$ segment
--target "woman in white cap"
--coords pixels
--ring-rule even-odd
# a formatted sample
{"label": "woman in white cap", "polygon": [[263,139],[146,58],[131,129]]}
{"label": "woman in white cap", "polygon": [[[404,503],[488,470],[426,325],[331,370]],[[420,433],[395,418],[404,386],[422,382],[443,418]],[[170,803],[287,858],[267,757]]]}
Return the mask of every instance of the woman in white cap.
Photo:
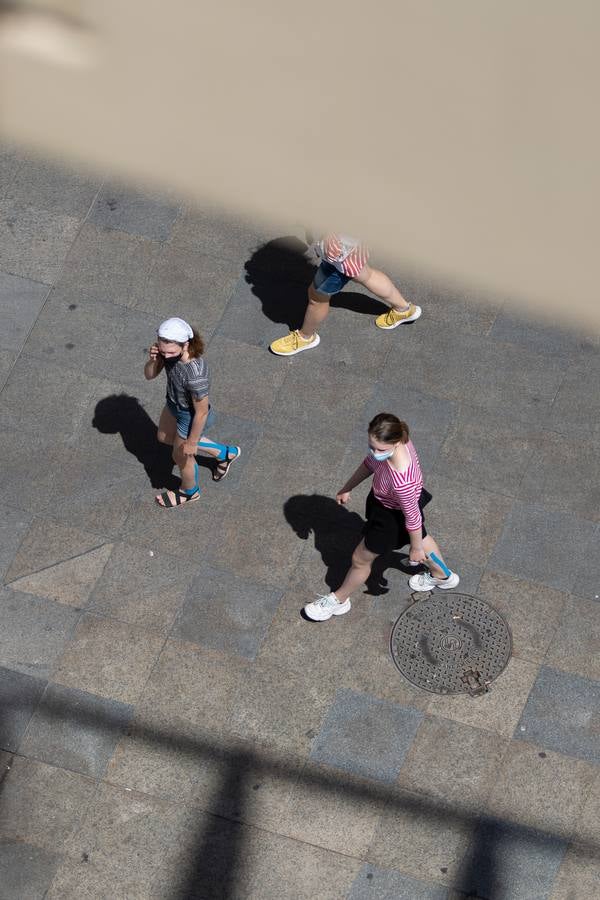
{"label": "woman in white cap", "polygon": [[217,461],[212,480],[218,481],[226,476],[231,465],[241,454],[240,448],[211,441],[203,434],[215,418],[209,403],[209,373],[207,364],[203,357],[204,343],[200,335],[182,318],[172,317],[162,322],[157,330],[157,340],[149,349],[149,357],[144,368],[145,379],[153,379],[164,369],[167,375],[166,404],[160,416],[157,436],[159,441],[173,446],[173,458],[181,473],[181,487],[176,491],[166,491],[156,496],[157,503],[164,508],[173,508],[197,500],[200,494],[196,456],[200,452],[213,456]]}

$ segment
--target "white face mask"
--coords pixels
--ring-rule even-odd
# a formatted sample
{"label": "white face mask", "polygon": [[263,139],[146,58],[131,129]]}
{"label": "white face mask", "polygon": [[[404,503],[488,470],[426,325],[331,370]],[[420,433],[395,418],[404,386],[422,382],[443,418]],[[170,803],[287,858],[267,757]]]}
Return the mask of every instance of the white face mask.
{"label": "white face mask", "polygon": [[383,461],[390,458],[393,454],[395,450],[385,451],[376,451],[370,448],[369,448],[371,455],[378,461]]}

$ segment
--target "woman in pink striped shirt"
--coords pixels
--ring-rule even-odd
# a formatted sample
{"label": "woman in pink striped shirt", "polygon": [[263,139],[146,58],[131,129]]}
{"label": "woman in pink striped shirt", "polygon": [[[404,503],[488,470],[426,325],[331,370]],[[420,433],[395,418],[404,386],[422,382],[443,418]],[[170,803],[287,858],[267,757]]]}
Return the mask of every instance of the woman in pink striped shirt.
{"label": "woman in pink striped shirt", "polygon": [[321,261],[308,292],[308,304],[303,322],[300,328],[271,343],[270,348],[275,355],[290,356],[318,345],[320,341],[317,329],[329,313],[331,296],[339,292],[352,279],[362,284],[372,293],[390,307],[389,311],[377,317],[375,322],[378,327],[389,330],[419,318],[422,312],[421,308],[407,301],[386,274],[368,265],[368,250],[356,238],[331,233],[314,245]]}
{"label": "woman in pink striped shirt", "polygon": [[409,560],[412,564],[427,563],[429,571],[413,575],[409,580],[409,585],[413,591],[429,591],[435,588],[450,589],[459,585],[459,576],[453,572],[448,575],[428,557],[432,552],[443,562],[438,545],[425,529],[423,509],[432,497],[423,487],[423,478],[417,453],[410,439],[408,426],[394,415],[382,412],[371,420],[368,428],[369,454],[337,494],[336,501],[343,506],[349,501],[351,490],[368,477],[373,476],[373,487],[367,498],[366,511],[367,522],[363,531],[363,538],[353,553],[352,564],[341,586],[336,590],[305,606],[304,611],[309,618],[319,622],[347,612],[351,609],[350,594],[367,580],[373,563],[378,556],[410,544]]}

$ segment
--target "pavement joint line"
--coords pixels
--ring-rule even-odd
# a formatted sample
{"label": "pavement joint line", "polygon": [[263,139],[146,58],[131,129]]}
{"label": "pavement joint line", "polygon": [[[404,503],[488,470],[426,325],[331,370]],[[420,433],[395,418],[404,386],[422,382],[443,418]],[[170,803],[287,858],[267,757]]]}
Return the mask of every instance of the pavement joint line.
{"label": "pavement joint line", "polygon": [[[4,581],[4,585],[9,587],[21,579],[37,575],[68,562],[84,557],[109,544],[114,541],[106,540],[100,544],[85,551],[65,558],[36,570],[19,576],[11,581]],[[17,556],[21,545],[25,539],[27,532],[26,532],[15,555]]]}

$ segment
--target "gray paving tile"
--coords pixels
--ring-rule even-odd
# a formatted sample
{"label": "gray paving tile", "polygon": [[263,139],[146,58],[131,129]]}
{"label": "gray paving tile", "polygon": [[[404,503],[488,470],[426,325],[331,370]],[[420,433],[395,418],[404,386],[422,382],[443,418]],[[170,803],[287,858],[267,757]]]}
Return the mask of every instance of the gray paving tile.
{"label": "gray paving tile", "polygon": [[59,563],[69,561],[102,547],[104,541],[97,536],[86,531],[58,524],[39,516],[32,520],[6,573],[6,581],[10,582],[43,570],[49,569]]}
{"label": "gray paving tile", "polygon": [[439,544],[443,553],[474,566],[484,568],[496,542],[502,533],[502,529],[513,503],[511,499],[500,494],[434,474],[426,478],[425,485],[434,498],[424,513],[427,530]]}
{"label": "gray paving tile", "polygon": [[19,841],[0,840],[0,882],[2,893],[2,900],[44,900],[47,891],[60,861],[59,854]]}
{"label": "gray paving tile", "polygon": [[549,749],[596,763],[600,763],[600,748],[597,735],[600,712],[600,684],[596,681],[563,672],[544,666],[540,670],[514,734],[515,739],[537,743]]}
{"label": "gray paving tile", "polygon": [[600,441],[591,442],[581,439],[570,439],[561,435],[547,435],[544,441],[533,452],[530,464],[523,478],[519,491],[522,500],[536,502],[541,499],[545,507],[552,508],[560,512],[570,510],[585,519],[596,522],[600,521]]}
{"label": "gray paving tile", "polygon": [[479,586],[478,595],[502,614],[508,622],[511,629],[513,642],[513,655],[534,661],[542,661],[555,632],[560,623],[564,606],[568,599],[567,594],[530,581],[526,581],[491,571],[486,571],[482,578]]}
{"label": "gray paving tile", "polygon": [[493,786],[488,802],[488,813],[499,820],[510,821],[568,839],[579,821],[584,801],[589,794],[598,770],[593,764],[542,749],[539,744],[532,744],[512,740],[496,772]]}
{"label": "gray paving tile", "polygon": [[145,629],[116,620],[83,614],[55,665],[52,677],[54,681],[68,687],[81,689],[97,695],[127,703],[135,703],[143,689],[163,646],[164,638]]}
{"label": "gray paving tile", "polygon": [[178,616],[172,632],[173,637],[182,639],[215,649],[239,654],[249,659],[254,659],[281,598],[282,590],[238,578],[228,572],[203,565],[190,586],[185,603]]}
{"label": "gray paving tile", "polygon": [[11,351],[6,351],[0,350],[0,391],[1,391],[8,378],[12,368],[16,359],[16,354]]}
{"label": "gray paving tile", "polygon": [[508,307],[499,312],[489,333],[490,338],[497,341],[524,346],[536,352],[542,352],[554,357],[576,358],[586,344],[584,337],[573,330],[562,328],[550,322],[526,317],[518,314]]}
{"label": "gray paving tile", "polygon": [[3,322],[0,343],[1,349],[17,353],[23,345],[48,293],[48,286],[31,280],[0,272],[0,305],[2,309]]}
{"label": "gray paving tile", "polygon": [[403,874],[423,882],[432,882],[450,886],[455,883],[475,825],[473,815],[459,812],[454,804],[439,799],[434,800],[396,789],[379,821],[372,844],[367,854],[367,861],[380,867],[397,870]]}
{"label": "gray paving tile", "polygon": [[22,203],[3,199],[0,203],[0,268],[8,273],[48,284],[54,283],[79,227],[80,220],[72,216],[54,213]]}
{"label": "gray paving tile", "polygon": [[448,896],[448,889],[439,885],[429,884],[414,879],[397,872],[380,868],[366,863],[359,872],[348,895],[347,900],[393,900],[445,900]]}
{"label": "gray paving tile", "polygon": [[127,306],[143,305],[146,290],[153,267],[161,249],[161,243],[120,231],[107,231],[86,220],[77,236],[61,271],[57,286],[62,294],[69,297],[69,302],[78,304],[81,298],[104,301]]}
{"label": "gray paving tile", "polygon": [[0,578],[3,578],[4,574],[9,567],[23,537],[29,528],[31,523],[31,515],[22,510],[9,507],[5,507],[3,516],[0,522]]}
{"label": "gray paving tile", "polygon": [[544,663],[554,668],[574,673],[600,682],[600,609],[597,601],[588,601],[578,598],[570,597],[565,605],[561,621],[548,648]]}
{"label": "gray paving tile", "polygon": [[180,212],[179,204],[156,192],[134,190],[116,184],[104,186],[94,204],[88,218],[89,222],[101,228],[121,231],[134,235],[142,236],[158,241],[167,241]]}
{"label": "gray paving tile", "polygon": [[387,782],[395,781],[414,738],[423,716],[420,711],[345,689],[339,689],[311,751],[311,759],[342,769],[356,775],[364,776]]}
{"label": "gray paving tile", "polygon": [[[439,718],[426,717],[421,724],[399,773],[398,784],[408,790],[453,802],[456,808],[476,808],[482,804],[497,774],[497,770],[510,743],[489,732]],[[470,762],[465,765],[466,758]]]}
{"label": "gray paving tile", "polygon": [[61,851],[65,843],[79,824],[96,790],[95,781],[70,772],[15,755],[8,773],[4,779],[0,799],[0,835],[5,839],[27,842],[50,851]]}
{"label": "gray paving tile", "polygon": [[587,597],[588,599],[599,600],[600,596],[600,525],[597,525],[593,532],[589,535],[587,543],[584,548],[585,570],[585,579],[578,578],[573,584],[572,588],[574,592],[583,597]]}
{"label": "gray paving tile", "polygon": [[388,332],[383,331],[375,326],[375,318],[389,308],[370,295],[354,290],[354,286],[351,282],[347,288],[332,300],[330,314],[318,330],[322,345],[308,352],[315,354],[323,363],[351,371],[360,371],[368,378],[378,378],[383,370],[386,360],[391,353],[401,353],[405,342],[410,341],[413,327],[419,327],[418,323]]}
{"label": "gray paving tile", "polygon": [[0,746],[5,750],[15,752],[40,699],[46,686],[46,681],[5,668],[0,668]]}
{"label": "gray paving tile", "polygon": [[583,847],[571,844],[568,849],[563,859],[562,864],[556,877],[552,892],[549,896],[551,900],[577,900],[577,898],[589,898],[597,896],[600,891],[600,861],[595,847]]}
{"label": "gray paving tile", "polygon": [[231,340],[218,335],[212,339],[205,355],[213,374],[211,389],[211,400],[217,409],[240,417],[261,421],[267,416],[286,377],[286,367],[281,365],[278,358],[246,343]]}
{"label": "gray paving tile", "polygon": [[5,588],[0,591],[0,608],[2,612],[3,627],[0,633],[0,665],[18,672],[38,678],[47,678],[51,669],[70,635],[79,615],[78,611],[49,600],[40,599]]}
{"label": "gray paving tile", "polygon": [[7,199],[33,205],[37,208],[82,218],[87,213],[100,187],[102,178],[85,171],[78,172],[71,168],[65,168],[45,158],[22,154],[19,159],[19,165],[4,194]]}
{"label": "gray paving tile", "polygon": [[188,204],[171,231],[170,243],[175,247],[179,247],[235,261],[241,264],[267,239],[270,229],[265,226],[246,218],[225,212],[221,208],[205,203],[201,204]]}
{"label": "gray paving tile", "polygon": [[388,359],[382,379],[392,387],[405,390],[408,385],[447,400],[461,401],[468,397],[471,403],[491,410],[509,407],[513,418],[529,420],[536,423],[544,422],[548,416],[551,404],[564,376],[568,363],[518,346],[499,344],[489,339],[441,326],[431,326],[427,329],[413,330],[411,340],[404,345],[400,367],[393,355]]}
{"label": "gray paving tile", "polygon": [[[218,334],[228,339],[240,341],[266,349],[273,340],[286,334],[287,329],[299,327],[302,322],[307,301],[307,285],[286,279],[276,281],[268,280],[265,286],[251,284],[243,275],[236,283],[229,302],[219,323]],[[278,357],[280,364],[285,365],[285,361]]]}
{"label": "gray paving tile", "polygon": [[528,504],[517,500],[508,514],[502,533],[491,555],[488,565],[492,569],[562,590],[570,590],[577,581],[585,565],[584,550],[594,533],[594,525],[568,512],[554,513],[539,505]]}
{"label": "gray paving tile", "polygon": [[143,547],[119,543],[115,547],[95,587],[88,606],[90,612],[111,616],[116,619],[166,634],[170,631],[178,611],[184,602],[186,591],[196,569],[195,565]]}
{"label": "gray paving tile", "polygon": [[485,818],[478,824],[476,836],[463,864],[463,870],[458,884],[462,890],[483,897],[492,897],[496,900],[545,900],[550,897],[553,883],[567,849],[567,842],[555,836],[490,818]]}
{"label": "gray paving tile", "polygon": [[135,307],[151,312],[157,319],[157,323],[163,319],[175,314],[185,319],[197,328],[206,340],[210,338],[219,322],[234,290],[240,275],[240,268],[238,262],[201,253],[195,250],[179,248],[165,243],[161,247],[142,291],[136,294]]}
{"label": "gray paving tile", "polygon": [[60,685],[49,684],[37,709],[32,718],[19,748],[21,754],[55,766],[97,778],[102,777],[117,743],[128,726],[133,714],[133,706]]}
{"label": "gray paving tile", "polygon": [[577,436],[593,438],[597,440],[600,436],[600,358],[591,354],[587,354],[570,366],[561,383],[553,403],[549,421],[553,429],[571,438]]}
{"label": "gray paving tile", "polygon": [[0,146],[0,197],[4,197],[14,180],[18,170],[22,163],[22,152],[14,145],[3,140]]}
{"label": "gray paving tile", "polygon": [[78,609],[86,605],[89,595],[104,567],[112,549],[112,544],[105,544],[100,547],[66,561],[14,580],[10,584],[11,589],[56,601]]}

